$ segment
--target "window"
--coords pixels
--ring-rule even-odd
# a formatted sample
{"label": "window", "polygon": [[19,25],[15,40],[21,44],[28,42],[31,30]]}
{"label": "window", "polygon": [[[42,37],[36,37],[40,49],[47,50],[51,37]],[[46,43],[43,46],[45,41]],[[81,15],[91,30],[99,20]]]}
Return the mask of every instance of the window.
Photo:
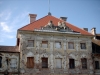
{"label": "window", "polygon": [[2,57],[0,55],[0,69],[2,66]]}
{"label": "window", "polygon": [[34,57],[27,57],[27,68],[34,68]]}
{"label": "window", "polygon": [[100,69],[99,65],[99,61],[95,61],[95,69]]}
{"label": "window", "polygon": [[61,58],[57,58],[56,61],[56,68],[62,68],[62,59]]}
{"label": "window", "polygon": [[17,67],[17,60],[15,58],[11,58],[10,62],[10,66],[13,70],[14,69]]}
{"label": "window", "polygon": [[82,69],[87,69],[87,59],[86,58],[82,58],[81,61],[82,65]]}
{"label": "window", "polygon": [[75,67],[75,60],[73,59],[69,59],[69,67],[70,69],[74,69]]}
{"label": "window", "polygon": [[81,49],[86,49],[86,43],[80,43]]}
{"label": "window", "polygon": [[19,46],[20,40],[21,39],[17,38],[17,46]]}
{"label": "window", "polygon": [[34,47],[34,40],[28,40],[28,47]]}
{"label": "window", "polygon": [[42,58],[42,68],[48,68],[48,58]]}
{"label": "window", "polygon": [[56,49],[57,48],[61,48],[61,42],[56,41],[55,44]]}
{"label": "window", "polygon": [[74,43],[72,42],[68,42],[68,49],[74,49]]}
{"label": "window", "polygon": [[48,41],[42,41],[42,46],[43,48],[47,48],[48,46]]}

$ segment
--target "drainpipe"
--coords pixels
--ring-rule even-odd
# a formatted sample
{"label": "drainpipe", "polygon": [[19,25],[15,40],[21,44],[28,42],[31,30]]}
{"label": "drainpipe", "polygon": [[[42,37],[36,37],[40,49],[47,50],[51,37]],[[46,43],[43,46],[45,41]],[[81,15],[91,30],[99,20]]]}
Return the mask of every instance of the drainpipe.
{"label": "drainpipe", "polygon": [[19,58],[18,69],[18,75],[20,75],[20,51],[19,53]]}

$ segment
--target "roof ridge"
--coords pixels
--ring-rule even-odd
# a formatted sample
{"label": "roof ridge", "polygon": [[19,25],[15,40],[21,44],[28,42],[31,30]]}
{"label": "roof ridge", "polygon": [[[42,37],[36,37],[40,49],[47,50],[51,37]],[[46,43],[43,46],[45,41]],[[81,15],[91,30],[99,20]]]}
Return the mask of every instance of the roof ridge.
{"label": "roof ridge", "polygon": [[[39,19],[34,21],[34,22],[28,24],[18,29],[19,30],[35,22],[37,22],[37,21],[42,19],[43,18],[47,17],[48,15],[45,16]],[[50,16],[50,15],[49,14],[49,16]]]}

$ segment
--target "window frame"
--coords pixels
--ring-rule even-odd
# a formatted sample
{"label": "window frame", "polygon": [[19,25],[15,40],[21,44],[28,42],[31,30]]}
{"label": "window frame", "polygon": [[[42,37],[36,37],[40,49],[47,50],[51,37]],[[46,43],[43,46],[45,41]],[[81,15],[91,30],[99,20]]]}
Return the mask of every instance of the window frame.
{"label": "window frame", "polygon": [[87,59],[85,58],[81,58],[81,61],[82,69],[87,69]]}
{"label": "window frame", "polygon": [[[95,69],[100,69],[100,62],[98,61],[96,61],[95,62]],[[96,62],[97,62],[99,63],[96,64]]]}
{"label": "window frame", "polygon": [[[86,43],[82,43],[81,41],[80,45],[80,49],[84,50],[85,48],[86,50]],[[85,47],[82,46],[83,44],[84,46]]]}
{"label": "window frame", "polygon": [[[74,42],[68,42],[68,48],[69,49],[74,49]],[[70,47],[69,44],[70,45],[73,44],[73,48],[69,48]]]}
{"label": "window frame", "polygon": [[55,59],[56,62],[58,60],[56,59],[60,59],[61,61],[61,68],[57,68],[57,63],[56,63],[56,67],[55,65],[56,69],[61,69],[62,68],[62,58],[56,58]]}
{"label": "window frame", "polygon": [[0,68],[2,68],[2,56],[0,56],[1,61],[0,62],[0,66],[1,64]]}
{"label": "window frame", "polygon": [[[27,61],[26,64],[27,66],[25,67],[30,68],[34,68],[34,57],[27,57]],[[31,63],[31,64],[30,65],[30,63]]]}
{"label": "window frame", "polygon": [[[42,66],[41,64],[42,68],[48,68],[48,58],[46,57],[47,58],[43,57],[41,58],[42,62]],[[47,62],[44,62],[45,61]]]}
{"label": "window frame", "polygon": [[[16,69],[17,67],[17,58],[11,58],[10,59],[10,68],[12,69]],[[13,63],[11,61],[13,59],[16,61]],[[14,65],[14,67],[11,66]]]}
{"label": "window frame", "polygon": [[[55,41],[55,48],[57,49],[61,49],[62,48],[62,44],[61,41]],[[59,43],[59,48],[57,47],[57,43]]]}
{"label": "window frame", "polygon": [[[75,59],[71,58],[69,60],[69,69],[75,69]],[[72,63],[72,61],[73,61],[73,62]]]}
{"label": "window frame", "polygon": [[[26,47],[34,47],[35,45],[34,40],[29,40],[28,41],[28,46]],[[31,41],[31,43],[34,44],[30,46],[29,41]]]}
{"label": "window frame", "polygon": [[[48,41],[42,41],[41,43],[41,47],[44,48],[48,48]],[[42,42],[46,42],[47,47],[43,47],[43,44],[46,44]]]}

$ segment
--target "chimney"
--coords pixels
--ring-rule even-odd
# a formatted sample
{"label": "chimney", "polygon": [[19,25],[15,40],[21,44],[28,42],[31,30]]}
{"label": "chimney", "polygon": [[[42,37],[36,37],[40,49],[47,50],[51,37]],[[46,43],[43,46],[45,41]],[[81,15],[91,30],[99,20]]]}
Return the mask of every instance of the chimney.
{"label": "chimney", "polygon": [[36,20],[37,14],[29,14],[30,18],[30,23],[34,22]]}
{"label": "chimney", "polygon": [[66,21],[67,19],[67,17],[60,17],[61,20]]}
{"label": "chimney", "polygon": [[91,32],[94,36],[94,39],[96,39],[96,28],[94,26],[91,30]]}
{"label": "chimney", "polygon": [[88,28],[82,28],[86,31],[88,31]]}
{"label": "chimney", "polygon": [[96,28],[94,27],[91,29],[91,33],[94,35],[96,35]]}

